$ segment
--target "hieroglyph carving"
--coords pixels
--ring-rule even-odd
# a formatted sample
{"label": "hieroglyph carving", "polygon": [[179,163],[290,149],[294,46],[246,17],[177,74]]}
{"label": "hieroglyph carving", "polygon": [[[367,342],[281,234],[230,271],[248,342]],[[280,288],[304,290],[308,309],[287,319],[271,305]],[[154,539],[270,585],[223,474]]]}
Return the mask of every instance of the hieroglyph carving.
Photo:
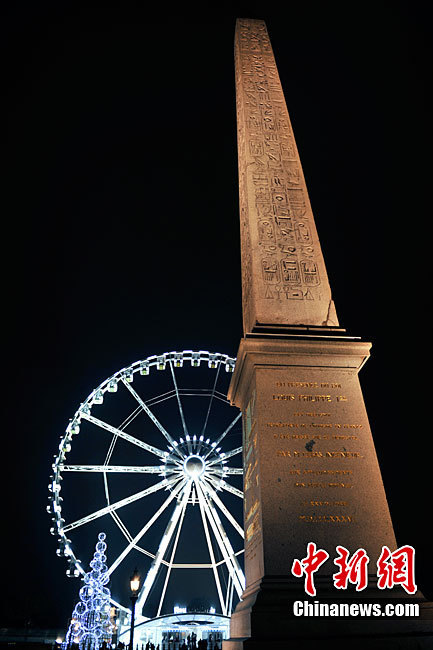
{"label": "hieroglyph carving", "polygon": [[[245,330],[250,331],[258,321],[285,324],[307,323],[319,325],[329,324],[331,294],[299,157],[270,42],[264,21],[239,19],[237,23],[235,45],[236,83],[242,263],[243,308]],[[308,308],[295,307],[293,301],[307,301]]]}

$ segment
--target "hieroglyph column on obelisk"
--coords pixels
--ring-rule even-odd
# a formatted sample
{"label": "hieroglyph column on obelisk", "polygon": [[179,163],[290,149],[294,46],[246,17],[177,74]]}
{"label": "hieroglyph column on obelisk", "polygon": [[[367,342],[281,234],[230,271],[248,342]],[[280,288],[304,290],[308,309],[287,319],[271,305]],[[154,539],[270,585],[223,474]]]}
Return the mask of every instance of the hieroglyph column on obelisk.
{"label": "hieroglyph column on obelisk", "polygon": [[296,143],[266,27],[262,21],[238,20],[235,41],[235,59],[241,235],[242,276],[244,331],[249,332],[260,326],[310,325],[317,326],[338,325],[330,287]]}
{"label": "hieroglyph column on obelisk", "polygon": [[[235,43],[244,333],[227,397],[243,411],[244,514],[246,589],[231,619],[231,639],[224,642],[224,650],[287,648],[288,639],[303,650],[316,647],[363,648],[377,637],[380,648],[394,648],[394,635],[415,632],[405,621],[365,620],[356,626],[350,619],[311,621],[294,617],[289,603],[306,598],[302,581],[291,575],[292,560],[305,558],[309,541],[336,558],[336,545],[345,547],[351,555],[361,548],[369,555],[369,587],[362,597],[383,598],[376,587],[376,563],[385,544],[392,552],[397,546],[358,374],[370,354],[371,344],[349,335],[339,325],[299,157],[266,27],[262,20],[237,20]],[[336,592],[331,579],[336,569],[332,559],[317,571],[318,599],[332,600],[359,597],[356,592]],[[392,598],[407,596],[400,587],[393,591]],[[331,647],[324,642],[332,637]],[[392,440],[393,431],[385,433]]]}

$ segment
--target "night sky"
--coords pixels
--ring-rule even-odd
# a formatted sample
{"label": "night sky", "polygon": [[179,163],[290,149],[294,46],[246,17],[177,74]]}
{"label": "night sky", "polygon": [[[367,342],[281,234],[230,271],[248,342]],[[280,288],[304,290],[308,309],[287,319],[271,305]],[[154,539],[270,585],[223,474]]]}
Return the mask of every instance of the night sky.
{"label": "night sky", "polygon": [[[431,296],[426,186],[431,174],[427,97],[429,60],[427,17],[420,3],[375,1],[370,3],[286,2],[283,9],[266,1],[205,13],[189,8],[171,15],[167,6],[152,12],[122,3],[21,3],[2,16],[3,105],[6,135],[2,230],[4,354],[3,491],[1,625],[65,626],[80,584],[65,577],[65,562],[57,557],[46,508],[48,478],[61,434],[81,401],[106,377],[133,361],[170,350],[207,349],[235,356],[242,331],[233,41],[236,16],[265,19],[270,34],[307,183],[339,319],[350,334],[373,342],[372,356],[360,376],[398,543],[416,547],[417,585],[433,599],[433,575],[426,527],[431,520],[430,391],[424,368],[430,353],[427,312]],[[126,578],[133,567],[124,565]]]}

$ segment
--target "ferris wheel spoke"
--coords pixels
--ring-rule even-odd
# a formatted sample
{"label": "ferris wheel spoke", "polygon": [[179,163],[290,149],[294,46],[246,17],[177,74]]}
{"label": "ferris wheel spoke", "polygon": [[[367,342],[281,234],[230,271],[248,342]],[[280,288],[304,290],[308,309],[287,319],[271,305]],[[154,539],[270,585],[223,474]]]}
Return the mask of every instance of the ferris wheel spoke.
{"label": "ferris wheel spoke", "polygon": [[225,430],[216,441],[216,445],[220,445],[219,444],[223,439],[231,430],[234,426],[240,419],[242,416],[242,412],[239,412],[237,415]]}
{"label": "ferris wheel spoke", "polygon": [[221,366],[219,363],[217,370],[211,395],[205,420],[201,433],[201,435],[205,436],[205,433],[208,421],[211,408],[215,394],[216,386],[217,384]]}
{"label": "ferris wheel spoke", "polygon": [[162,561],[183,509],[186,505],[190,494],[192,483],[191,479],[184,483],[183,493],[181,501],[177,503],[159,545],[156,555],[146,576],[138,597],[137,605],[142,609],[146,601],[156,577]]}
{"label": "ferris wheel spoke", "polygon": [[[136,418],[141,411],[139,405],[117,428],[122,431]],[[114,451],[118,438],[117,434],[114,434],[111,441],[110,446],[105,457],[104,464],[108,464]],[[105,475],[104,477],[104,483],[105,481]]]}
{"label": "ferris wheel spoke", "polygon": [[[233,427],[239,420],[242,416],[242,412],[241,412],[237,414],[237,415],[229,425],[219,437],[215,442],[215,447],[217,447],[224,438],[230,431]],[[209,453],[204,457],[206,458],[209,454],[211,452],[207,452]],[[227,455],[227,453],[225,457],[226,459]]]}
{"label": "ferris wheel spoke", "polygon": [[177,459],[173,457],[171,458],[171,462],[175,465],[180,469],[184,468],[183,467],[184,459]]}
{"label": "ferris wheel spoke", "polygon": [[207,467],[205,471],[205,477],[210,477],[208,476],[217,477],[220,479],[224,476],[224,471],[221,467],[217,466],[210,467],[212,468]]}
{"label": "ferris wheel spoke", "polygon": [[228,475],[243,475],[244,471],[243,468],[228,467],[224,465],[222,468],[217,465],[215,465],[206,468],[206,474],[214,476],[220,476],[220,477]]}
{"label": "ferris wheel spoke", "polygon": [[113,454],[116,443],[118,441],[118,437],[117,435],[113,435],[110,445],[103,463],[107,464],[110,462],[112,454]]}
{"label": "ferris wheel spoke", "polygon": [[105,472],[132,473],[141,473],[162,474],[163,466],[125,466],[103,465],[64,465],[60,467],[61,471],[78,472]]}
{"label": "ferris wheel spoke", "polygon": [[229,615],[232,611],[233,594],[234,590],[234,584],[233,580],[230,580],[227,589],[226,610]]}
{"label": "ferris wheel spoke", "polygon": [[154,454],[162,458],[166,458],[166,452],[163,451],[138,439],[111,425],[87,413],[82,412],[81,417],[98,426],[101,428],[106,430],[117,436],[122,438],[133,444]]}
{"label": "ferris wheel spoke", "polygon": [[225,481],[223,480],[221,484],[221,488],[229,492],[242,499],[244,498],[244,492],[240,490],[231,485]]}
{"label": "ferris wheel spoke", "polygon": [[[122,431],[136,418],[141,411],[140,407],[138,406],[117,428]],[[108,465],[110,461],[116,445],[118,438],[117,434],[114,434],[111,441],[107,454],[104,460],[104,464]],[[108,484],[106,479],[106,475],[104,473],[104,486],[107,498],[107,501],[109,501],[108,496]]]}
{"label": "ferris wheel spoke", "polygon": [[[223,456],[220,458],[217,458],[214,460],[209,461],[208,466],[212,466],[216,464],[217,463],[221,462],[221,458],[224,460],[226,460],[231,457],[240,453],[244,450],[242,446],[239,447],[234,449],[228,452],[225,452]],[[210,452],[209,451],[208,456]]]}
{"label": "ferris wheel spoke", "polygon": [[74,522],[63,527],[63,532],[66,533],[73,529],[88,523],[111,512],[127,505],[159,490],[165,489],[179,480],[177,477],[169,480],[165,479],[150,487],[144,490],[134,494],[113,504],[109,505]]}
{"label": "ferris wheel spoke", "polygon": [[217,487],[218,483],[213,479],[209,477],[208,481],[203,480],[204,488],[208,495],[219,508],[242,538],[244,538],[244,532],[243,528],[242,528],[231,514],[227,508],[217,494],[215,490],[212,486]]}
{"label": "ferris wheel spoke", "polygon": [[178,543],[179,538],[183,523],[187,505],[188,496],[183,502],[182,509],[178,526],[177,531],[172,550],[169,563],[168,563],[166,575],[156,616],[159,617],[160,615],[165,596],[166,591],[172,568]]}
{"label": "ferris wheel spoke", "polygon": [[109,513],[113,519],[114,520],[124,536],[128,542],[130,542],[132,538],[128,530],[124,524],[123,523],[116,511],[113,511]]}
{"label": "ferris wheel spoke", "polygon": [[224,461],[225,460],[236,455],[243,452],[243,447],[241,446],[239,447],[234,449],[230,451],[225,453],[224,457]]}
{"label": "ferris wheel spoke", "polygon": [[235,587],[240,599],[245,586],[245,578],[229,540],[217,512],[212,504],[203,492],[201,487],[197,482],[196,486],[199,499],[202,499],[203,506],[216,539],[226,563],[227,568],[232,577],[235,582]]}
{"label": "ferris wheel spoke", "polygon": [[[183,429],[185,436],[188,436],[187,441],[189,442],[189,433],[186,424],[182,406],[180,398],[179,391],[175,375],[172,361],[170,359],[169,364],[170,368],[173,382],[175,391],[180,415]],[[188,445],[189,453],[191,448],[190,442]]]}
{"label": "ferris wheel spoke", "polygon": [[149,407],[172,398],[174,396],[175,392],[174,390],[171,390],[164,393],[158,395],[154,397],[147,399],[146,402]]}
{"label": "ferris wheel spoke", "polygon": [[[210,558],[211,560],[215,583],[216,585],[221,607],[221,611],[223,615],[227,615],[227,609],[225,605],[220,582],[217,565],[215,561],[215,558],[208,527],[203,503],[203,499],[199,499],[199,504],[202,521],[209,553]],[[229,577],[231,574],[229,571]]]}
{"label": "ferris wheel spoke", "polygon": [[[177,495],[184,486],[187,481],[183,480],[172,490],[169,496],[160,507],[131,541],[113,563],[108,570],[108,574],[111,575],[114,570],[118,567],[123,560],[138,543],[143,536],[155,522],[170,503]],[[179,480],[178,478],[171,481]]]}
{"label": "ferris wheel spoke", "polygon": [[164,427],[137,393],[132,387],[129,382],[122,378],[123,383],[139,404],[143,410],[157,427],[164,436],[169,443],[173,448],[180,456],[180,453],[177,449],[177,444]]}

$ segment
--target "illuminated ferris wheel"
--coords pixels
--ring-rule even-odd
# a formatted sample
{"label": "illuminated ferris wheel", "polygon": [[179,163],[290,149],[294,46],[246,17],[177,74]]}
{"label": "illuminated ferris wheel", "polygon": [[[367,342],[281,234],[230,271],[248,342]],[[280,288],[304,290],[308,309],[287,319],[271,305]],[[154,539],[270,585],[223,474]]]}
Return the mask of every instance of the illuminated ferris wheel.
{"label": "illuminated ferris wheel", "polygon": [[137,602],[137,612],[153,618],[167,613],[170,606],[170,585],[174,580],[177,595],[192,580],[192,571],[207,571],[220,614],[228,617],[245,587],[242,559],[244,531],[242,525],[242,468],[233,466],[232,459],[241,454],[241,413],[228,403],[226,396],[228,382],[236,360],[220,353],[182,351],[148,357],[118,371],[98,386],[78,408],[62,436],[52,467],[48,512],[52,515],[51,533],[58,538],[57,554],[68,560],[67,576],[83,576],[86,568],[78,558],[78,553],[88,553],[96,531],[103,527],[107,534],[108,573],[111,580],[112,602],[125,611],[124,579],[133,564],[142,567],[143,579]]}

